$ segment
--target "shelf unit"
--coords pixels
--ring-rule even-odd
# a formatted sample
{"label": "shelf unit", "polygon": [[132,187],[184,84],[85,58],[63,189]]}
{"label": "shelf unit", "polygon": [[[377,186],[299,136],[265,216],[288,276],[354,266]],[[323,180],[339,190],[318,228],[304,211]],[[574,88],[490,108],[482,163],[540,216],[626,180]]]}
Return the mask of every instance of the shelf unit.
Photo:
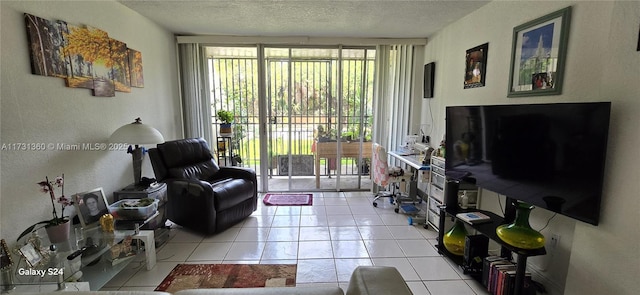
{"label": "shelf unit", "polygon": [[[441,226],[439,225],[440,215],[440,209],[445,203],[445,189],[446,185],[445,164],[445,159],[437,155],[438,151],[437,149],[432,152],[430,159],[430,175],[428,178],[427,192],[428,200],[427,224],[437,231],[440,231]],[[475,209],[480,200],[479,190],[475,186],[468,184],[460,184],[459,192],[465,192],[472,199],[467,206],[468,209]]]}
{"label": "shelf unit", "polygon": [[223,166],[234,166],[233,155],[232,136],[217,136],[217,143],[216,147],[217,153],[217,159],[218,165]]}
{"label": "shelf unit", "polygon": [[[158,215],[150,220],[139,229],[144,230],[154,230],[156,248],[159,247],[165,243],[169,238],[169,228],[165,226],[167,219],[166,213],[167,191],[167,183],[154,183],[147,187],[146,186],[131,184],[120,190],[113,193],[114,198],[114,202],[124,199],[140,199],[145,198],[158,199]],[[136,223],[140,223],[142,221],[133,221],[129,220],[123,223],[133,225]]]}
{"label": "shelf unit", "polygon": [[[484,213],[491,218],[490,222],[475,224],[471,224],[465,223],[465,225],[472,228],[481,234],[498,243],[501,247],[501,256],[511,259],[511,253],[517,254],[516,268],[515,289],[514,295],[518,295],[523,294],[523,289],[527,262],[527,258],[531,256],[538,256],[547,254],[544,247],[536,249],[525,249],[514,247],[503,242],[496,234],[496,228],[500,225],[507,223],[502,217],[494,213],[488,211],[475,209],[469,210],[460,210],[456,211],[448,209],[444,206],[440,206],[440,210],[439,227],[444,227],[447,216],[454,218],[457,213],[468,212],[472,211]],[[445,248],[443,243],[444,231],[439,231],[437,249],[439,253],[447,257],[460,266],[463,262],[463,258],[451,253]],[[473,276],[478,281],[480,278]]]}

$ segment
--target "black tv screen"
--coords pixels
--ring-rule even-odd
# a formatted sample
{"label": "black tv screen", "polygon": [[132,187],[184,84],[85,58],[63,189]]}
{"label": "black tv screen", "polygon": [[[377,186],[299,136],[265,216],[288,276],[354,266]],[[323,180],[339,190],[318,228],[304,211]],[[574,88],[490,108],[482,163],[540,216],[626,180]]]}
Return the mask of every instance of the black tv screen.
{"label": "black tv screen", "polygon": [[599,222],[611,103],[607,102],[573,103],[461,106],[446,107],[446,174],[448,178],[474,183],[479,187],[543,208],[595,225]]}

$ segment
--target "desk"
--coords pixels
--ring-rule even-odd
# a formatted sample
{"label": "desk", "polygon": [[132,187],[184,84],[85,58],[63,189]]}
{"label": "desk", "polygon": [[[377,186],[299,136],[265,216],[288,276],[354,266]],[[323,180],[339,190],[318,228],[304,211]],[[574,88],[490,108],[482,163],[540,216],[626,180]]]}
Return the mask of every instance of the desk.
{"label": "desk", "polygon": [[[320,184],[320,159],[323,158],[327,159],[336,158],[338,153],[337,146],[338,142],[319,142],[315,141],[315,150],[314,154],[315,158],[315,168],[316,188],[319,188]],[[360,158],[360,151],[362,151],[362,158],[372,158],[372,142],[365,142],[360,145],[360,142],[341,142],[341,152],[340,154],[342,158]]]}
{"label": "desk", "polygon": [[422,164],[422,163],[419,158],[421,156],[418,154],[408,154],[407,152],[401,151],[390,151],[388,154],[393,157],[403,162],[408,165],[417,170],[421,170],[426,171],[430,170],[430,165],[426,164]]}
{"label": "desk", "polygon": [[388,154],[393,157],[397,159],[411,167],[413,175],[410,182],[409,197],[416,201],[417,189],[417,182],[419,178],[417,174],[421,171],[430,171],[430,165],[426,164],[422,164],[421,160],[419,159],[420,155],[418,154],[411,154],[405,151],[389,151]]}

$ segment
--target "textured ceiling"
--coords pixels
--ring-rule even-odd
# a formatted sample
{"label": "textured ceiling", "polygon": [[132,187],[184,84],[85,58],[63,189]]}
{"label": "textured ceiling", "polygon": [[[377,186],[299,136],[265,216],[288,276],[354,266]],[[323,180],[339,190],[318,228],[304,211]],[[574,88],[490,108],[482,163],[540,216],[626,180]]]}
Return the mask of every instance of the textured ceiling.
{"label": "textured ceiling", "polygon": [[122,4],[157,23],[177,35],[219,35],[340,37],[383,38],[426,38],[451,23],[476,10],[491,1],[419,0],[402,1],[398,0],[341,0],[316,0],[312,1],[294,0],[251,0],[229,1],[212,0],[206,1],[130,0],[117,0]]}

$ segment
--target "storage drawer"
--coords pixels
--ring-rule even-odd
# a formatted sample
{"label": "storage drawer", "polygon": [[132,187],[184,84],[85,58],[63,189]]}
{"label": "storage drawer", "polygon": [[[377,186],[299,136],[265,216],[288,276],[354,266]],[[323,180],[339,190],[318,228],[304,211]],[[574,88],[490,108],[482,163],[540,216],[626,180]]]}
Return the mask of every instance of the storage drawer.
{"label": "storage drawer", "polygon": [[445,168],[445,162],[444,158],[434,157],[432,155],[431,160],[431,164],[432,166],[436,166],[443,169]]}
{"label": "storage drawer", "polygon": [[444,188],[445,184],[445,177],[442,175],[437,174],[435,173],[431,173],[431,183],[437,186],[437,187]]}
{"label": "storage drawer", "polygon": [[435,212],[429,210],[427,215],[428,221],[434,228],[434,229],[438,230],[439,222],[439,214],[438,214]]}
{"label": "storage drawer", "polygon": [[428,205],[429,210],[436,212],[439,212],[439,206],[443,205],[442,204],[442,202],[441,202],[436,199],[432,197],[430,197],[429,200],[429,205]]}
{"label": "storage drawer", "polygon": [[442,203],[444,203],[444,190],[433,184],[432,183],[430,189],[430,193],[429,195],[435,198]]}
{"label": "storage drawer", "polygon": [[431,169],[433,172],[441,175],[445,175],[445,169],[441,167],[436,166],[432,166]]}

